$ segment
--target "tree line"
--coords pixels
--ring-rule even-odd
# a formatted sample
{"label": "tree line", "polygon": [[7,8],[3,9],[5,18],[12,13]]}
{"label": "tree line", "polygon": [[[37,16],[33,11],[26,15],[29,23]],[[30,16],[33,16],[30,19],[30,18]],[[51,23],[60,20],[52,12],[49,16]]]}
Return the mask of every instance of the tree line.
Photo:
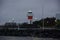
{"label": "tree line", "polygon": [[25,28],[33,27],[31,28],[37,27],[35,28],[43,27],[43,23],[44,25],[44,27],[55,27],[60,28],[60,19],[56,19],[55,17],[49,17],[36,21],[34,21],[33,24],[24,23],[20,24],[19,22],[18,26],[16,23],[5,23],[4,27],[5,25],[5,29],[7,27],[14,27],[12,28],[17,27],[19,26],[21,28],[27,27]]}

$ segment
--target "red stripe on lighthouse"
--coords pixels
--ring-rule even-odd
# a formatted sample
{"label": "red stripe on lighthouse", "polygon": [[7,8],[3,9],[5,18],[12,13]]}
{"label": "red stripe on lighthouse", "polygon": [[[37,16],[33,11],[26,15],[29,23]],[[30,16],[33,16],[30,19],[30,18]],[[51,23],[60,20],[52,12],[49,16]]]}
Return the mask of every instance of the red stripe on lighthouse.
{"label": "red stripe on lighthouse", "polygon": [[33,17],[32,16],[28,16],[28,19],[32,19]]}

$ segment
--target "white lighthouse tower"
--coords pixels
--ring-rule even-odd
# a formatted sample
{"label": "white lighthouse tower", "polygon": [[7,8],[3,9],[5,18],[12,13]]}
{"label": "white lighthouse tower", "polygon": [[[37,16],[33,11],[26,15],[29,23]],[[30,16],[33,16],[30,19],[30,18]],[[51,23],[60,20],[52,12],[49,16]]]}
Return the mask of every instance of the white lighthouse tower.
{"label": "white lighthouse tower", "polygon": [[29,24],[32,24],[33,16],[32,12],[33,11],[29,10],[27,15],[29,22]]}

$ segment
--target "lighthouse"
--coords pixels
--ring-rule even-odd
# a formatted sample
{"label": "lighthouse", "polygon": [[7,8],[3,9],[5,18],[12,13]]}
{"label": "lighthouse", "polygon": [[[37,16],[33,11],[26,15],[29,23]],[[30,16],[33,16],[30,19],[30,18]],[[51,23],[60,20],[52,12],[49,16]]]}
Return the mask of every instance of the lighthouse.
{"label": "lighthouse", "polygon": [[29,10],[27,15],[29,22],[29,24],[32,24],[33,16],[32,12],[33,11]]}

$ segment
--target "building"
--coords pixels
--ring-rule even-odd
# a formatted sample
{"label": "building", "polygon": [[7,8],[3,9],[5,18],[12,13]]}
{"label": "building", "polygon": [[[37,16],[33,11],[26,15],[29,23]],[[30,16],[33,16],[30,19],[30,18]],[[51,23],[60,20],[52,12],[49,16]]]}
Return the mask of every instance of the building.
{"label": "building", "polygon": [[57,13],[56,15],[56,19],[60,19],[60,13]]}

